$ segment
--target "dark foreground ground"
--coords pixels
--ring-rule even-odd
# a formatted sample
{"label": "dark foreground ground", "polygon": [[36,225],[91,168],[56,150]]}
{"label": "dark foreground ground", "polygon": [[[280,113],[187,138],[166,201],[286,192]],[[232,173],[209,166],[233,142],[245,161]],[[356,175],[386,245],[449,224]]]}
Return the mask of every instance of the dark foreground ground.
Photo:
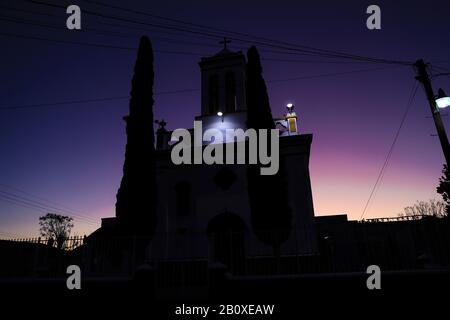
{"label": "dark foreground ground", "polygon": [[[63,319],[67,317],[107,319],[111,318],[136,319],[294,319],[330,318],[337,319],[355,318],[359,319],[396,317],[400,319],[410,318],[443,319],[448,317],[450,309],[450,270],[422,270],[418,271],[384,273],[381,279],[381,290],[368,290],[366,284],[367,275],[359,273],[253,278],[232,278],[215,284],[204,297],[185,294],[181,298],[176,289],[172,297],[158,298],[151,279],[127,280],[105,280],[83,279],[81,290],[67,290],[64,279],[50,281],[46,280],[33,281],[5,280],[0,282],[2,314],[11,316],[2,319],[21,318],[27,314],[27,318]],[[267,304],[274,305],[274,315],[219,315],[220,305],[258,305]],[[200,315],[175,315],[176,307],[189,306],[208,306],[217,312],[210,311],[207,317]]]}

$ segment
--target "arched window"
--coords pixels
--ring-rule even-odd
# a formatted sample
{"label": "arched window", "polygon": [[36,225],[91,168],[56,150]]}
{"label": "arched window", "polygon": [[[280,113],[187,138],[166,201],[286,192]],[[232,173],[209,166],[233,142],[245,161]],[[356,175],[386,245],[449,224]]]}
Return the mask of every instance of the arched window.
{"label": "arched window", "polygon": [[226,112],[232,112],[236,110],[236,85],[235,76],[233,71],[228,71],[225,76],[226,101]]}
{"label": "arched window", "polygon": [[209,114],[213,114],[217,113],[219,106],[218,107],[219,101],[219,79],[217,74],[214,74],[210,76],[209,81]]}
{"label": "arched window", "polygon": [[191,205],[191,189],[190,184],[186,181],[181,181],[175,185],[175,193],[176,211],[176,215],[179,216],[186,216],[190,215]]}

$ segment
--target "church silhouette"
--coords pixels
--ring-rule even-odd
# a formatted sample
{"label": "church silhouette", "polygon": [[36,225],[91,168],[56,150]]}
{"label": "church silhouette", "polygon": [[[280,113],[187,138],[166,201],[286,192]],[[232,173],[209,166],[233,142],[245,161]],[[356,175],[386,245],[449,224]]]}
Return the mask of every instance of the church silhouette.
{"label": "church silhouette", "polygon": [[[153,100],[152,95],[153,77],[151,44],[148,38],[142,37],[132,83],[129,115],[125,117],[127,129],[127,141],[123,179],[117,195],[116,217],[102,219],[102,228],[94,234],[128,235],[147,240],[137,246],[142,253],[139,263],[175,263],[179,261],[202,261],[207,266],[217,262],[229,270],[238,272],[250,264],[254,265],[258,259],[273,256],[275,251],[280,258],[317,253],[311,185],[308,165],[312,135],[297,132],[297,116],[290,105],[288,114],[279,119],[271,119],[271,126],[281,128],[279,153],[282,170],[278,171],[276,181],[271,177],[260,177],[257,184],[263,184],[265,179],[272,184],[263,190],[256,190],[257,202],[263,203],[265,199],[275,203],[272,207],[256,206],[256,210],[267,211],[273,221],[265,227],[263,238],[254,231],[254,222],[249,194],[249,164],[175,165],[171,162],[170,152],[173,145],[170,141],[172,131],[166,130],[166,121],[155,121],[159,124],[154,144],[153,133]],[[203,131],[214,128],[224,131],[228,129],[247,129],[249,94],[247,84],[251,81],[248,76],[248,64],[243,53],[230,51],[227,46],[228,40],[224,38],[222,50],[212,56],[202,58],[199,63],[201,74],[201,98],[200,115],[191,120],[202,121]],[[284,218],[282,210],[289,211],[290,225],[283,231],[288,235],[278,241],[275,249],[271,242],[281,230],[276,221]],[[280,192],[286,193],[281,198],[275,199]]]}

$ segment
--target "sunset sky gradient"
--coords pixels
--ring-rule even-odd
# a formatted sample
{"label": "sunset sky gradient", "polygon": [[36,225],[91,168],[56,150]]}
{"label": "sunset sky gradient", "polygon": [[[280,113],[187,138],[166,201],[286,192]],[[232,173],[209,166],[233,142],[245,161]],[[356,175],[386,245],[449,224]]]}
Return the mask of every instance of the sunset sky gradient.
{"label": "sunset sky gradient", "polygon": [[[85,32],[72,32],[65,28],[65,11],[17,1],[1,1],[0,13],[18,19],[39,21],[61,26],[60,30],[9,22],[0,19],[1,58],[0,63],[0,108],[65,101],[128,96],[137,51],[132,50],[92,47],[11,37],[4,33],[62,40],[106,44],[114,46],[137,47],[140,36],[145,33],[152,39],[154,50],[181,51],[185,54],[155,53],[155,93],[154,118],[167,120],[169,129],[193,127],[194,116],[200,114],[200,91],[173,93],[166,92],[200,88],[199,58],[214,54],[222,48],[217,41],[191,35],[183,36],[140,31],[98,24],[102,19],[83,15],[82,27]],[[345,63],[341,60],[260,51],[274,118],[283,115],[286,102],[295,102],[301,132],[313,134],[310,169],[316,215],[347,213],[350,219],[359,219],[404,113],[415,75],[411,67],[355,62]],[[125,125],[122,118],[128,111],[128,101],[123,98],[109,101],[0,110],[0,191],[42,198],[93,219],[96,223],[75,219],[75,235],[88,233],[100,225],[100,218],[114,215],[115,195],[121,179],[125,140]],[[450,28],[448,16],[450,5],[449,1],[376,1],[382,11],[382,30],[371,31],[366,28],[366,7],[373,3],[365,1],[296,1],[228,1],[220,4],[215,1],[109,1],[118,5],[203,24],[316,47],[375,57],[413,61],[420,59],[450,70]],[[417,200],[440,199],[435,190],[444,160],[429,109],[423,90],[419,87],[382,181],[364,218],[395,216]],[[0,199],[0,238],[11,236],[33,236],[38,234],[38,219],[45,211],[17,205]],[[75,1],[81,7],[142,20],[150,18],[93,6],[82,1]],[[432,81],[435,91],[440,87],[450,93],[450,77],[439,77]],[[116,37],[89,33],[90,28],[127,33],[130,37]],[[42,16],[4,9],[10,7],[61,16]],[[232,50],[247,50],[250,45],[231,42]],[[365,71],[348,74],[329,75],[357,70]],[[443,116],[444,124],[448,127],[449,117]]]}

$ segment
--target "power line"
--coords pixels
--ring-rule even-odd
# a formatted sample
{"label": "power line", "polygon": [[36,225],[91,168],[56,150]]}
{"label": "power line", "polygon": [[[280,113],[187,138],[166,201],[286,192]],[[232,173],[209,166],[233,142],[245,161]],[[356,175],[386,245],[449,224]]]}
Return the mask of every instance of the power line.
{"label": "power line", "polygon": [[[19,188],[0,183],[0,186],[9,190],[21,193],[27,196],[44,202],[51,205],[58,206],[56,207],[52,207],[52,209],[54,209],[58,211],[64,210],[69,213],[71,214],[78,215],[79,217],[91,220],[97,224],[97,220],[89,217],[82,213],[71,209],[63,205],[44,198],[30,193]],[[41,202],[37,202],[35,203],[42,204]],[[13,194],[14,196],[18,196],[17,194]],[[24,197],[22,199],[29,200]],[[1,190],[0,190],[1,193],[3,191]]]}
{"label": "power line", "polygon": [[56,211],[61,213],[68,214],[87,224],[96,225],[98,224],[95,219],[72,213],[57,207],[50,205],[21,196],[10,192],[0,190],[0,196],[1,200],[5,200],[6,202],[13,203],[20,206],[25,206],[29,208],[33,208],[37,210],[48,211]]}
{"label": "power line", "polygon": [[[47,103],[29,104],[10,106],[4,106],[0,107],[0,111],[3,110],[9,110],[24,109],[46,107],[50,107],[62,105],[82,104],[86,103],[99,102],[130,99],[130,96],[119,96],[115,97],[94,98],[90,99],[74,100],[55,102]],[[181,90],[163,91],[154,93],[154,95],[163,95],[184,93],[200,91],[200,89],[179,89]]]}
{"label": "power line", "polygon": [[97,98],[80,100],[64,101],[48,103],[29,104],[10,106],[6,106],[0,107],[0,110],[8,110],[25,109],[32,108],[49,107],[62,105],[81,104],[95,102],[100,102],[116,100],[120,100],[129,99],[129,96],[120,96],[118,97],[113,97]]}
{"label": "power line", "polygon": [[[115,28],[119,27],[128,29],[144,31],[149,32],[153,32],[174,35],[180,35],[180,33],[172,31],[165,30],[161,30],[157,28],[150,28],[152,27],[143,28],[135,26],[131,26],[122,24],[114,24],[106,22],[100,21],[94,21],[98,24],[115,27]],[[55,18],[60,22],[61,18],[60,15],[45,13],[37,11],[28,10],[10,7],[0,5],[0,8],[12,11],[37,15]],[[62,28],[58,26],[58,29],[66,31]],[[88,30],[92,30],[90,27]],[[84,30],[84,29],[80,30],[76,32]],[[183,35],[186,36],[188,35]]]}
{"label": "power line", "polygon": [[[55,25],[43,24],[41,21],[17,19],[18,18],[5,15],[0,15],[0,21],[9,22],[20,24],[36,26],[52,29],[60,31],[64,31],[60,27]],[[338,64],[371,63],[366,61],[325,61],[303,60],[275,59],[277,58],[262,58],[262,60],[267,61],[281,62],[300,63]],[[131,37],[141,37],[137,34],[132,34],[100,29],[90,28],[88,29],[77,30],[77,32],[90,33],[115,37],[127,38]],[[151,36],[152,42],[159,41],[169,43],[182,44],[215,48],[218,46],[211,44],[194,42],[175,39]],[[174,51],[154,50],[154,52],[161,53],[172,53],[204,56],[205,54],[196,53],[181,51]],[[261,52],[264,52],[278,54],[284,54],[305,55],[312,56],[309,54],[304,54],[293,52],[287,52],[262,49]],[[71,41],[70,44],[97,46],[97,45],[90,43],[83,43],[79,42],[73,43]],[[114,46],[114,49],[136,49],[138,48],[122,47]],[[60,40],[51,39],[45,38],[45,41],[60,42]],[[11,34],[12,36],[29,37],[23,35]],[[39,40],[33,36],[33,40]],[[69,41],[67,41],[63,43],[69,43]],[[100,45],[103,47],[106,45]]]}
{"label": "power line", "polygon": [[450,60],[441,60],[437,61],[433,61],[432,63],[445,63],[450,62]]}
{"label": "power line", "polygon": [[[0,36],[12,37],[33,40],[38,40],[57,43],[76,45],[95,47],[115,49],[119,49],[133,51],[135,51],[139,48],[135,47],[128,47],[113,45],[101,44],[73,41],[46,38],[35,36],[22,35],[4,32],[0,32]],[[203,54],[198,53],[182,51],[158,50],[153,50],[154,53],[170,54],[185,55],[189,55],[200,56]]]}
{"label": "power line", "polygon": [[20,8],[8,7],[9,6],[0,5],[0,8],[8,10],[22,13],[26,13],[38,15],[49,17],[59,17],[58,15],[46,13],[38,12],[24,9]]}
{"label": "power line", "polygon": [[448,72],[450,72],[450,68],[440,66],[434,65],[432,65],[433,68],[442,70]]}
{"label": "power line", "polygon": [[[52,29],[64,32],[67,30],[62,29],[60,26],[42,23],[41,21],[31,20],[18,19],[17,17],[13,17],[6,15],[0,15],[0,21],[9,22],[19,24],[35,26]],[[91,28],[87,29],[83,29],[75,31],[77,32],[86,33],[89,31],[97,34],[111,36],[123,37],[138,36],[135,34],[129,34],[111,31],[107,31]]]}
{"label": "power line", "polygon": [[[41,21],[19,19],[16,17],[1,15],[7,19],[0,19],[6,22],[10,22],[23,24],[36,26],[53,29],[57,29],[59,31],[66,31],[58,26],[54,25],[42,24]],[[152,35],[151,38],[153,42],[155,40],[169,43],[184,44],[215,48],[218,46],[207,43],[201,43],[169,38],[156,37]],[[136,34],[127,34],[114,31],[89,28],[87,29],[77,30],[77,32],[82,32],[87,33],[91,32],[102,35],[121,37],[140,36]],[[142,28],[124,25],[120,25],[96,21],[96,23],[116,27],[118,26],[124,28],[149,32],[164,33],[180,36],[180,33],[171,32],[164,30],[155,31],[148,28]],[[288,55],[314,56],[310,53],[290,52],[266,49],[263,48],[259,50],[262,52],[277,54]],[[43,13],[27,10],[23,10],[1,6],[0,7],[21,12],[23,11],[29,13],[41,15]],[[58,17],[57,15],[45,14],[45,16]],[[356,61],[341,62],[344,63],[356,63]],[[322,63],[324,62],[318,61],[316,63]],[[242,50],[242,48],[238,48],[237,50]],[[185,37],[188,35],[183,35],[181,36]],[[237,48],[232,46],[230,47]]]}
{"label": "power line", "polygon": [[[413,65],[413,62],[397,61],[368,57],[330,50],[323,49],[302,45],[285,42],[268,38],[255,36],[250,34],[222,29],[214,27],[190,22],[179,19],[164,17],[160,15],[156,15],[146,12],[126,8],[105,3],[105,2],[89,0],[83,0],[83,1],[107,8],[111,8],[142,15],[173,22],[196,27],[202,29],[208,30],[209,33],[212,30],[219,31],[222,37],[227,34],[233,34],[259,40],[257,42],[236,38],[230,38],[238,41],[249,42],[254,42],[263,45],[282,47],[279,45],[300,48],[305,51],[313,52],[317,54],[330,55],[338,56],[342,58],[364,60],[380,63],[390,63],[408,65]],[[36,3],[45,4],[44,2],[30,0],[31,2]],[[286,48],[285,49],[291,50],[294,48]]]}
{"label": "power line", "polygon": [[[17,206],[33,210],[34,211],[41,213],[41,214],[50,212],[53,210],[44,209],[46,208],[41,208],[28,204],[25,202],[10,199],[10,198],[0,195],[0,201],[11,204]],[[76,216],[71,215],[69,216],[73,216],[75,220],[82,224],[89,224],[87,225],[98,227],[99,223],[97,221],[96,223],[85,220]]]}
{"label": "power line", "polygon": [[[84,104],[85,103],[100,102],[116,100],[122,100],[129,99],[129,96],[119,96],[115,97],[111,97],[97,98],[78,100],[74,100],[46,103],[30,104],[10,106],[1,106],[0,111],[5,110],[28,109],[46,107],[50,107],[62,105]],[[347,71],[314,75],[294,77],[285,79],[266,80],[267,83],[274,83],[290,81],[294,81],[310,79],[336,76],[375,71],[390,69],[392,67],[381,67],[377,68],[373,68],[354,70]],[[166,91],[156,92],[155,95],[179,94],[180,93],[197,92],[201,89],[193,89],[183,89],[170,91]]]}
{"label": "power line", "polygon": [[[131,23],[149,26],[183,32],[199,34],[207,36],[214,38],[220,39],[222,37],[212,33],[204,32],[196,32],[189,30],[170,25],[162,25],[154,23],[148,23],[139,21],[135,21],[130,19],[114,16],[109,16],[102,13],[88,10],[84,9],[83,13],[103,18],[114,20]],[[23,0],[34,4],[43,5],[56,8],[65,9],[66,6],[49,3],[39,1],[29,0]]]}
{"label": "power line", "polygon": [[138,49],[135,47],[128,47],[109,45],[80,42],[71,41],[63,40],[51,39],[33,36],[22,35],[9,33],[1,32],[0,33],[1,36],[13,37],[26,39],[39,40],[43,41],[61,43],[68,44],[72,44],[88,46],[96,47],[109,48],[117,49],[132,50],[134,51]]}
{"label": "power line", "polygon": [[408,103],[402,118],[398,129],[397,130],[392,143],[376,181],[372,189],[363,211],[361,215],[360,220],[362,220],[369,206],[370,202],[374,197],[376,193],[380,186],[393,152],[395,146],[402,128],[405,121],[413,100],[417,91],[418,86],[415,82],[413,88],[409,97]]}
{"label": "power line", "polygon": [[[47,210],[28,204],[25,202],[20,201],[16,200],[12,200],[7,197],[2,197],[2,195],[0,195],[0,201],[11,204],[17,206],[27,208],[41,213],[48,212]],[[90,222],[79,218],[79,217],[74,216],[75,221],[82,224],[87,224],[91,226],[98,227],[99,224],[97,223]],[[11,234],[7,236],[12,237],[21,237],[17,234],[13,233],[9,233],[7,234]],[[6,232],[0,232],[0,234],[1,234]]]}
{"label": "power line", "polygon": [[[367,57],[344,53],[340,52],[321,49],[297,45],[293,48],[291,44],[276,44],[259,40],[251,40],[234,37],[230,37],[231,40],[242,42],[249,43],[278,48],[290,51],[306,52],[314,54],[318,56],[327,57],[331,57],[357,60],[362,61],[360,60],[376,63],[397,64],[404,65],[413,65],[412,62],[390,60]],[[83,9],[83,13],[103,18],[132,23],[136,24],[145,25],[161,28],[200,35],[209,36],[213,38],[222,38],[223,34],[212,33],[210,28],[206,31],[193,30],[188,28],[171,25],[165,25],[154,23],[143,22],[121,17],[108,15],[90,10]],[[66,8],[63,6],[40,1],[30,0],[25,0],[25,1],[41,5],[58,8]]]}
{"label": "power line", "polygon": [[397,141],[400,133],[408,114],[416,93],[418,88],[418,83],[415,81],[410,93],[405,111],[401,119],[400,123],[390,147],[387,155],[379,173],[376,180],[374,185],[366,202],[362,213],[359,220],[362,220],[373,197],[376,190],[380,185],[386,169],[390,160]]}
{"label": "power line", "polygon": [[[54,212],[54,210],[49,210],[45,208],[41,208],[33,205],[31,205],[23,201],[16,200],[0,195],[0,201],[4,202],[21,207],[23,207],[41,213],[41,214],[50,212]],[[72,217],[79,223],[84,224],[89,224],[87,225],[98,227],[99,223],[100,222],[92,222],[88,220],[83,219],[77,216],[68,214]],[[60,212],[58,213],[62,213],[66,214],[64,212]]]}
{"label": "power line", "polygon": [[[177,39],[173,39],[157,37],[152,36],[152,38],[164,42],[194,45],[209,47],[215,47],[214,45],[203,43],[190,42]],[[90,28],[81,30],[83,32],[90,31],[102,35],[122,37],[128,37],[131,35],[118,32],[101,30],[99,29]],[[303,52],[281,51],[268,50],[263,48],[259,51],[278,54],[289,54],[313,56],[317,56],[317,52]],[[35,25],[43,27],[61,30],[61,28],[56,26],[44,25],[40,22],[19,20],[14,16],[15,20],[10,19],[5,21],[18,23]],[[38,14],[60,18],[56,15],[45,14],[38,12],[5,7],[4,8],[16,11]],[[195,53],[159,51],[162,53],[173,53],[202,55]],[[360,59],[357,61],[352,61],[340,62],[343,63],[350,63],[361,62],[372,63],[375,61],[359,61]],[[122,27],[148,31],[148,29],[131,27],[123,25],[118,25]],[[99,23],[111,26],[117,27],[117,25],[96,21]],[[311,61],[307,63],[325,63],[327,62]],[[208,29],[219,30],[221,29],[210,27],[203,27]],[[117,46],[113,46],[114,48],[121,49],[130,49]],[[169,32],[172,34],[180,35],[180,31],[177,32]],[[246,34],[229,31],[230,33],[246,35]],[[25,1],[34,3],[45,4],[38,2],[25,0]],[[167,30],[159,30],[156,32],[163,32],[167,33]],[[288,62],[288,60],[281,60],[271,59],[274,61],[284,61]],[[82,44],[92,46],[94,44],[87,43]],[[47,4],[45,5],[61,7],[56,5]],[[268,39],[271,41],[279,42],[280,41]],[[267,38],[256,37],[259,39],[265,39]],[[169,18],[164,18],[167,20],[174,20]],[[317,49],[329,52],[329,50]],[[182,22],[185,24],[191,24],[187,22]],[[130,36],[138,36],[134,34]],[[75,44],[80,44],[82,43],[72,43]],[[333,61],[332,63],[339,63]],[[58,40],[52,40],[53,41],[60,41]],[[160,24],[158,27],[162,27]],[[100,45],[103,47],[106,45]],[[287,48],[290,50],[293,48]],[[158,50],[154,51],[158,53]],[[389,63],[393,63],[391,60]],[[8,18],[12,18],[7,16],[6,16]]]}
{"label": "power line", "polygon": [[363,64],[368,63],[370,62],[360,61],[327,61],[307,60],[285,59],[267,58],[266,58],[261,58],[261,60],[266,61],[280,62],[293,63],[306,63],[311,64],[309,63],[326,64]]}
{"label": "power line", "polygon": [[315,75],[305,76],[295,77],[284,79],[269,80],[268,83],[273,83],[291,81],[319,78],[335,76],[351,74],[366,72],[371,71],[385,70],[390,68],[392,67],[381,67],[377,68],[370,68],[366,69],[354,70],[339,72],[321,74]]}
{"label": "power line", "polygon": [[[40,21],[19,19],[17,17],[13,17],[5,15],[0,15],[0,21],[19,24],[35,26],[66,32],[67,31],[63,29],[57,25],[45,24]],[[87,33],[91,33],[105,36],[125,38],[136,37],[141,37],[141,35],[136,33],[126,33],[114,31],[98,29],[94,28],[86,28],[84,29],[78,30],[75,32]],[[156,39],[156,42],[160,41],[162,42],[179,44],[199,46],[206,47],[217,47],[217,45],[202,43],[186,41],[175,39],[166,38],[155,36],[150,36],[153,43]],[[154,50],[157,52],[159,50]]]}

